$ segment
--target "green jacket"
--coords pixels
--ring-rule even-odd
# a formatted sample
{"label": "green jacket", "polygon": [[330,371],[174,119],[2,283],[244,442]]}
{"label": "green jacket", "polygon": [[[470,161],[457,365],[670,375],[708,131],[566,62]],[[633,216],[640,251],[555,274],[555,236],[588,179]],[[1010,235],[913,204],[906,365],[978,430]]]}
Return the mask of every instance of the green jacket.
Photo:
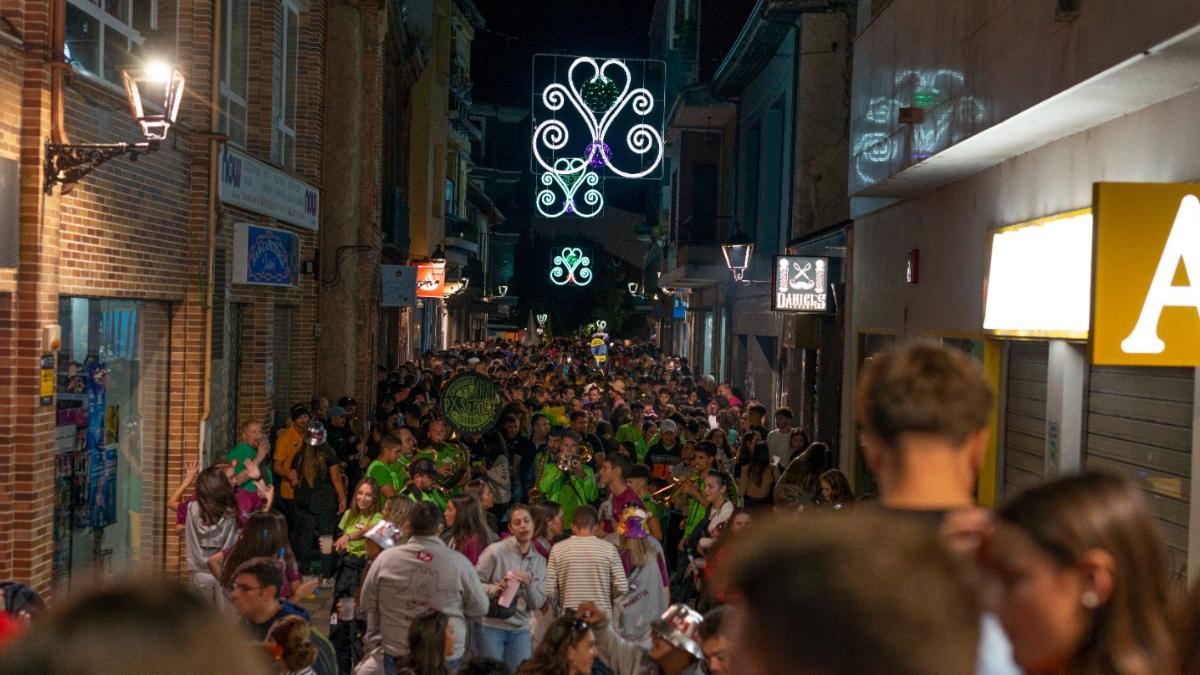
{"label": "green jacket", "polygon": [[585,476],[566,475],[558,468],[557,464],[547,461],[538,486],[544,499],[558,503],[563,508],[564,528],[570,530],[574,512],[579,506],[596,501],[599,497],[599,491],[594,478],[593,471],[590,467],[582,466]]}

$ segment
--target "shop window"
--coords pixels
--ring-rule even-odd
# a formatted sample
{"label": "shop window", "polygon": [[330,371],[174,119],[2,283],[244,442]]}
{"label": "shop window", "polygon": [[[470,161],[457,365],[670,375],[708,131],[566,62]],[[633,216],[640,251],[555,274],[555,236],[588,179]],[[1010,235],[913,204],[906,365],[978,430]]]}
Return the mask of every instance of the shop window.
{"label": "shop window", "polygon": [[63,349],[58,354],[55,447],[54,578],[58,585],[136,569],[162,569],[165,520],[162,505],[165,498],[167,417],[169,370],[169,312],[165,305],[138,301],[62,297],[59,310]]}
{"label": "shop window", "polygon": [[121,69],[133,65],[147,33],[157,29],[158,0],[68,0],[66,26],[65,57],[74,65],[115,85],[121,86]]}
{"label": "shop window", "polygon": [[220,115],[220,131],[229,137],[230,142],[244,147],[246,143],[248,84],[249,24],[249,0],[226,0],[222,5],[222,31],[223,43],[221,47]]}

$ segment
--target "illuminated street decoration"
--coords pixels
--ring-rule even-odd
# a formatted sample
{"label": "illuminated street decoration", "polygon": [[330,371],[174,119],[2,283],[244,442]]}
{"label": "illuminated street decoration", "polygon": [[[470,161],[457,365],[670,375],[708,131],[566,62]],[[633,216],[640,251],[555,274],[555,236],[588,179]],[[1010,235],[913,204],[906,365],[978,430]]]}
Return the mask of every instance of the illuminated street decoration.
{"label": "illuminated street decoration", "polygon": [[[969,135],[984,121],[987,112],[985,105],[975,96],[950,93],[964,91],[964,78],[962,72],[946,69],[928,71],[904,70],[895,76],[893,92],[912,92],[910,102],[888,97],[873,97],[866,101],[862,119],[856,126],[851,154],[854,165],[854,176],[862,185],[869,185],[885,178],[901,168],[923,161]],[[908,134],[897,128],[897,120],[901,109],[909,105],[923,110],[923,120],[908,127]]]}
{"label": "illuminated street decoration", "polygon": [[[603,193],[596,187],[601,183],[598,174],[590,170],[582,158],[558,158],[553,165],[566,171],[562,173],[554,172],[541,174],[540,181],[545,187],[538,192],[535,203],[539,214],[547,218],[556,218],[566,215],[572,215],[587,218],[594,217],[602,211],[604,204]],[[582,204],[576,199],[580,190],[586,186],[580,197]]]}
{"label": "illuminated street decoration", "polygon": [[551,282],[559,286],[574,284],[580,286],[587,286],[592,279],[592,271],[590,267],[590,259],[582,253],[581,249],[577,247],[564,247],[559,254],[555,256],[553,263],[554,265],[549,275]]}
{"label": "illuminated street decoration", "polygon": [[595,325],[599,332],[603,332],[607,329],[607,324],[606,320],[596,320]]}
{"label": "illuminated street decoration", "polygon": [[[534,128],[532,143],[535,170],[561,176],[579,171],[572,162],[565,165],[557,160],[565,149],[581,147],[579,139],[572,139],[568,122],[578,117],[586,127],[586,131],[576,124],[576,131],[587,134],[581,158],[568,151],[565,156],[582,160],[584,164],[598,170],[605,169],[622,178],[652,178],[662,163],[663,145],[661,130],[662,110],[656,110],[654,94],[644,85],[647,79],[647,64],[660,62],[628,60],[640,66],[641,79],[636,79],[624,60],[576,57],[566,71],[566,83],[556,81],[561,72],[555,73],[555,80],[544,87],[539,98],[535,96],[535,119],[541,119]],[[627,151],[638,158],[640,166],[618,166],[623,163],[609,142],[613,134],[624,137],[620,152]],[[556,56],[544,56],[557,64]],[[539,59],[535,57],[535,78]],[[557,116],[561,112],[568,113],[561,119]]]}
{"label": "illuminated street decoration", "polygon": [[545,324],[548,319],[548,314],[541,313],[536,315],[536,319],[539,326],[544,328]]}

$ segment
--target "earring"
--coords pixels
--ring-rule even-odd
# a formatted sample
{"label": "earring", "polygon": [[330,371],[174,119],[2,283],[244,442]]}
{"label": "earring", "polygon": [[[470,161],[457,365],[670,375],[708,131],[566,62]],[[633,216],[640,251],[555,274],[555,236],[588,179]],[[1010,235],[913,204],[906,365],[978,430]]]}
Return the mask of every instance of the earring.
{"label": "earring", "polygon": [[1100,599],[1096,592],[1091,590],[1082,592],[1080,600],[1083,606],[1088,609],[1096,609],[1100,604]]}

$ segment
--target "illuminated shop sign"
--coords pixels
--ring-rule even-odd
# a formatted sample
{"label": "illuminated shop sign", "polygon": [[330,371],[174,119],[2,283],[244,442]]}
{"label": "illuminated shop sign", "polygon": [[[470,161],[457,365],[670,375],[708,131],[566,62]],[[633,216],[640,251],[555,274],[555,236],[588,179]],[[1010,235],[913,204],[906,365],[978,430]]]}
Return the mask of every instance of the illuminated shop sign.
{"label": "illuminated shop sign", "polygon": [[821,313],[829,310],[829,300],[828,259],[823,257],[797,256],[784,256],[775,256],[772,286],[772,310],[780,311]]}

